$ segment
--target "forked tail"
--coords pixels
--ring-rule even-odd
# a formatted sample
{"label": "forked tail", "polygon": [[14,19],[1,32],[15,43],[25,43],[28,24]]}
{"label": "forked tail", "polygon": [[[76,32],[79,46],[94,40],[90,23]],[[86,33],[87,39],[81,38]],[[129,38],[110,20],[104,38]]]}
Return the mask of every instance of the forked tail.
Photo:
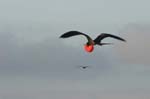
{"label": "forked tail", "polygon": [[97,45],[103,46],[104,45],[113,45],[113,43],[98,43]]}

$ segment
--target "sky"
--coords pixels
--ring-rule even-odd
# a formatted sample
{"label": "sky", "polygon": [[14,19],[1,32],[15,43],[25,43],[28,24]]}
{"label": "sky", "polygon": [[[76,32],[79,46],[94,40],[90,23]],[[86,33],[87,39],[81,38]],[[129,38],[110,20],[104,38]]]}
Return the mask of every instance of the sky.
{"label": "sky", "polygon": [[[23,0],[0,0],[0,78],[0,98],[3,99],[73,99],[123,99],[150,99],[150,78],[149,80],[150,72],[149,61],[150,57],[149,52],[150,47],[149,44],[150,42],[149,37],[150,25],[149,2],[148,0],[123,0],[125,1],[117,0],[73,0]],[[77,30],[87,34],[94,38],[101,33],[105,32],[120,36],[127,40],[126,43],[111,39],[105,39],[104,42],[111,42],[115,45],[100,47],[96,45],[93,53],[88,53],[84,51],[83,46],[86,42],[85,38],[79,36],[66,39],[60,39],[59,36],[64,33],[71,30]],[[83,65],[90,67],[85,70],[83,70],[78,67]]]}

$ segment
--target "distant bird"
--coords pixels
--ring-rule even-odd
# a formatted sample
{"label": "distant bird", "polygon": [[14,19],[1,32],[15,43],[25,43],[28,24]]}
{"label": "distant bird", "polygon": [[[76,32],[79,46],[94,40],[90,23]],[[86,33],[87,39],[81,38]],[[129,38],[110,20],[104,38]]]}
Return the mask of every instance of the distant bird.
{"label": "distant bird", "polygon": [[93,40],[92,41],[91,37],[84,33],[77,31],[71,31],[67,32],[61,35],[60,38],[66,38],[78,35],[82,35],[86,37],[88,41],[84,46],[85,51],[90,52],[92,52],[94,50],[94,46],[97,45],[101,46],[104,45],[108,45],[112,43],[102,43],[101,41],[105,38],[109,37],[119,40],[126,42],[126,40],[120,37],[110,34],[106,33],[102,33],[99,35]]}
{"label": "distant bird", "polygon": [[83,69],[89,68],[89,66],[78,66]]}

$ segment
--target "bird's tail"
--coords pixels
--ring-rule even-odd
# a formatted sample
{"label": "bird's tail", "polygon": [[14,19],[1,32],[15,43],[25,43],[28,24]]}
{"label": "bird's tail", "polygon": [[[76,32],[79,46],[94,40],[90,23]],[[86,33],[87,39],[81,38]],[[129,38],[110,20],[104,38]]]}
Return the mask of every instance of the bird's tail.
{"label": "bird's tail", "polygon": [[98,43],[97,45],[103,46],[104,45],[113,45],[113,43]]}

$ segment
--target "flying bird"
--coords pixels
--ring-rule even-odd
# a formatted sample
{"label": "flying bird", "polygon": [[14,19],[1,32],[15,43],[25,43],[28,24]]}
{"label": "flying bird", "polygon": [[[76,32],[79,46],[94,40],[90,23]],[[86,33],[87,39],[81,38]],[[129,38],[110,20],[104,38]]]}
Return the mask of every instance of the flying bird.
{"label": "flying bird", "polygon": [[85,69],[89,67],[90,66],[79,66],[83,69]]}
{"label": "flying bird", "polygon": [[100,46],[112,44],[113,43],[102,43],[101,41],[106,38],[108,37],[116,39],[122,41],[126,42],[126,40],[120,37],[110,34],[106,33],[102,33],[99,35],[93,40],[91,37],[84,33],[77,31],[71,31],[67,32],[61,35],[60,38],[68,38],[74,36],[81,35],[86,37],[88,41],[87,42],[84,46],[85,51],[90,52],[88,53],[93,52],[94,48],[95,45],[99,45]]}
{"label": "flying bird", "polygon": [[86,69],[90,67],[91,66],[77,66],[82,69]]}

